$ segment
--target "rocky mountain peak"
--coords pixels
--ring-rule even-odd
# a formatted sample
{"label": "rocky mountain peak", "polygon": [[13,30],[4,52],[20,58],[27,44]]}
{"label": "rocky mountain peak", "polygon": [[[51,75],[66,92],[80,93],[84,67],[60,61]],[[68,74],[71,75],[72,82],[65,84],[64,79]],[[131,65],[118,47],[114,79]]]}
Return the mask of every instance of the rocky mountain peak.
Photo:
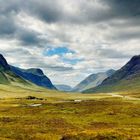
{"label": "rocky mountain peak", "polygon": [[10,70],[10,66],[8,64],[6,60],[2,54],[0,54],[0,70]]}

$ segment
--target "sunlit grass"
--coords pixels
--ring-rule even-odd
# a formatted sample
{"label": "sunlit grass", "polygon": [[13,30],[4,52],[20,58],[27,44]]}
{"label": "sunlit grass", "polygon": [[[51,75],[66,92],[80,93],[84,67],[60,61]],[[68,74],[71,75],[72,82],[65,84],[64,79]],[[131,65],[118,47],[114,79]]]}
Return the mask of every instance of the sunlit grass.
{"label": "sunlit grass", "polygon": [[[43,88],[33,87],[24,87],[10,86],[0,85],[0,94],[1,98],[0,103],[0,139],[5,140],[52,140],[87,140],[95,139],[118,140],[126,140],[130,139],[135,140],[139,140],[140,138],[140,101],[138,100],[127,100],[123,98],[116,98],[109,95],[103,94],[94,94],[66,93],[55,91],[47,90]],[[41,104],[41,106],[33,107],[32,104]],[[33,96],[37,98],[34,99],[26,98],[29,96]],[[78,98],[82,102],[76,102],[73,100],[78,100]]]}

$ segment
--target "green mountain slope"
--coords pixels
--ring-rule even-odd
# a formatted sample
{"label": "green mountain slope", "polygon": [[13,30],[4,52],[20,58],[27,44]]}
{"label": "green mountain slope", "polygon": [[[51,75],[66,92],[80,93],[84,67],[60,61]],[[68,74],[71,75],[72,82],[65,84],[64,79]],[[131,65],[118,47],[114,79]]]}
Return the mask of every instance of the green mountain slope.
{"label": "green mountain slope", "polygon": [[103,81],[102,84],[95,88],[92,88],[84,91],[84,93],[95,93],[99,92],[97,93],[110,92],[116,92],[121,91],[126,92],[124,91],[129,92],[140,92],[140,55],[136,56],[134,56],[128,63],[119,70],[114,73],[114,74]]}
{"label": "green mountain slope", "polygon": [[9,82],[6,76],[3,72],[0,72],[0,84],[8,84]]}
{"label": "green mountain slope", "polygon": [[105,85],[97,86],[99,87],[89,89],[83,92],[84,93],[101,93],[116,92],[129,92],[140,93],[140,74],[139,76],[134,78],[134,76],[132,79],[126,80],[128,79],[121,80],[121,81],[116,83],[116,84]]}
{"label": "green mountain slope", "polygon": [[112,75],[115,71],[116,70],[111,70],[113,69],[109,70],[108,71],[95,74],[92,74],[85,79],[81,82],[75,87],[74,87],[72,91],[77,92],[81,92],[90,88],[93,88],[101,84],[103,81],[104,80],[108,77]]}
{"label": "green mountain slope", "polygon": [[19,85],[17,86],[24,85],[22,86],[27,85],[25,86],[30,85],[28,86],[33,85],[31,83],[23,79],[12,72],[9,65],[8,64],[5,58],[1,55],[0,56],[0,84],[7,84],[5,85],[9,84],[14,85]]}

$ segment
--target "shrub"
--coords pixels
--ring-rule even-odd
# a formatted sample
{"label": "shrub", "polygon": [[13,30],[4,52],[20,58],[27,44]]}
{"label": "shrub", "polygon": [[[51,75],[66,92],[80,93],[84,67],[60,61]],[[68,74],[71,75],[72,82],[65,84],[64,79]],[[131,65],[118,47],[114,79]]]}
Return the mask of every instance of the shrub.
{"label": "shrub", "polygon": [[28,100],[43,100],[43,98],[38,98],[33,96],[29,96],[25,98]]}

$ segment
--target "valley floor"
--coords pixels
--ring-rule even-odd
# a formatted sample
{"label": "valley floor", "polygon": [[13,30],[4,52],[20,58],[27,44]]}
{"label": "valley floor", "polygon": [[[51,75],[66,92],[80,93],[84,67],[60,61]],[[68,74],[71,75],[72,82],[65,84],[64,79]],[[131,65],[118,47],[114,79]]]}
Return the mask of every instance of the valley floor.
{"label": "valley floor", "polygon": [[[0,103],[0,140],[140,140],[140,101],[136,96],[131,98],[127,98],[127,93],[125,96],[116,94],[116,96],[111,94],[97,94],[99,95],[91,94],[87,95],[79,94],[60,93],[60,94],[50,91],[46,91],[40,88],[36,94],[35,91],[31,90],[20,89],[16,88],[16,93],[12,87],[10,93],[8,87],[6,92],[4,89],[0,91],[1,98]],[[29,96],[28,92],[33,96],[37,98],[33,99],[26,96]],[[9,95],[13,93],[14,97]],[[17,95],[21,95],[18,97]]]}

